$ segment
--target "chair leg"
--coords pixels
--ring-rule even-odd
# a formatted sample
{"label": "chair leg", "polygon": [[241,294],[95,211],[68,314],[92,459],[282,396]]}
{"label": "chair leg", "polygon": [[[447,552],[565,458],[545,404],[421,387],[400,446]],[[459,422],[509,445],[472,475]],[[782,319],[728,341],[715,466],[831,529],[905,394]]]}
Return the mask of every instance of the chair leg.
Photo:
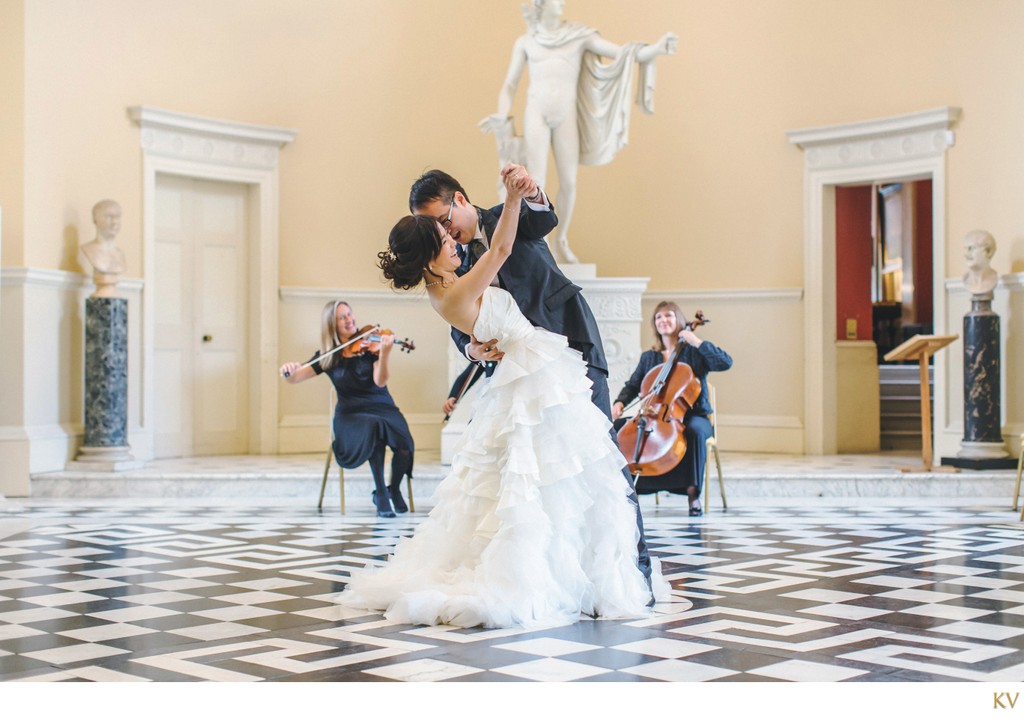
{"label": "chair leg", "polygon": [[318,510],[322,510],[322,507],[328,475],[333,457],[333,448],[329,447],[328,449],[324,473],[319,495]]}
{"label": "chair leg", "polygon": [[346,510],[345,505],[345,492],[344,469],[340,465],[338,469],[339,475],[340,503],[340,512],[344,515]]}
{"label": "chair leg", "polygon": [[1022,445],[1021,453],[1019,458],[1014,492],[1012,509],[1015,511],[1017,508],[1019,498],[1022,475],[1022,469],[1024,469],[1024,445]]}
{"label": "chair leg", "polygon": [[724,482],[719,453],[716,443],[713,448],[714,455],[718,478],[721,497],[723,504],[723,511],[727,511],[728,508],[727,503],[726,492],[724,486]]}
{"label": "chair leg", "polygon": [[656,505],[660,505],[660,495],[659,491],[654,493],[655,501]]}
{"label": "chair leg", "polygon": [[[708,513],[711,508],[711,504],[708,498],[708,493],[710,474],[710,468],[705,456],[705,465],[703,487],[702,493],[704,495],[702,499],[704,513]],[[713,438],[709,438],[706,443],[706,450],[710,450],[714,449]]]}
{"label": "chair leg", "polygon": [[[1021,434],[1020,440],[1021,446],[1019,455],[1015,487],[1013,501],[1013,510],[1016,510],[1019,496],[1022,478],[1022,472],[1024,472],[1024,434]],[[1024,506],[1022,506],[1021,518],[1024,522]]]}
{"label": "chair leg", "polygon": [[409,496],[409,503],[410,511],[414,513],[416,511],[413,493],[413,486],[412,478],[411,474],[406,476],[407,486],[407,492]]}

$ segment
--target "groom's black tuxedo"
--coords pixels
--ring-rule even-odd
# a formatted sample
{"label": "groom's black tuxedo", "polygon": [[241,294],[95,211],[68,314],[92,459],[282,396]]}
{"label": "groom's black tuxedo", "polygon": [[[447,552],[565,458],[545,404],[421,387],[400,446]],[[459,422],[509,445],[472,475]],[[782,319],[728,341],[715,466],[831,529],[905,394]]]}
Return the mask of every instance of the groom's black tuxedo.
{"label": "groom's black tuxedo", "polygon": [[[520,219],[512,252],[497,274],[500,286],[510,292],[524,315],[533,325],[566,336],[571,347],[581,352],[589,368],[598,370],[607,377],[607,363],[596,320],[581,292],[581,288],[569,280],[559,269],[544,238],[554,229],[558,221],[553,209],[546,211],[531,210],[524,201],[520,206]],[[491,239],[504,205],[498,205],[490,209],[477,208],[479,224],[487,238]],[[457,249],[463,263],[455,272],[461,276],[472,267],[476,259],[462,244]],[[452,336],[463,355],[470,336],[453,328]],[[488,376],[493,370],[493,363],[488,363]]]}

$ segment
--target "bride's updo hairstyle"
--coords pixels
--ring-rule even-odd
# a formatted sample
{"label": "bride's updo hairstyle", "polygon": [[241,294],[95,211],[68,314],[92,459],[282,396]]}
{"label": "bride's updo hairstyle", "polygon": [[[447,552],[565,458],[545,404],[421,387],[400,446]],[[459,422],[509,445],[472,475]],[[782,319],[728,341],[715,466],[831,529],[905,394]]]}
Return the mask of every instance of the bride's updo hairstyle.
{"label": "bride's updo hairstyle", "polygon": [[426,215],[410,215],[400,219],[391,230],[388,242],[390,250],[378,252],[379,266],[385,278],[397,289],[407,290],[417,286],[423,280],[429,264],[440,252],[442,245],[441,236],[438,231],[437,221],[434,217]]}

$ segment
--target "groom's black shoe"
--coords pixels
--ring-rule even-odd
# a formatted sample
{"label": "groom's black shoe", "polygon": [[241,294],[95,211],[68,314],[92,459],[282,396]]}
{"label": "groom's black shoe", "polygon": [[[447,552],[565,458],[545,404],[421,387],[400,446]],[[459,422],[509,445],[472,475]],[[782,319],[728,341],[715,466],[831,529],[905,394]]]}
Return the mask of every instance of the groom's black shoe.
{"label": "groom's black shoe", "polygon": [[403,514],[408,512],[409,508],[401,494],[399,486],[396,484],[389,487],[389,495],[395,511],[399,514]]}
{"label": "groom's black shoe", "polygon": [[377,510],[377,516],[381,518],[396,518],[396,513],[392,510],[390,502],[388,498],[384,497],[382,502],[378,502],[377,493],[375,489],[371,494],[372,500]]}

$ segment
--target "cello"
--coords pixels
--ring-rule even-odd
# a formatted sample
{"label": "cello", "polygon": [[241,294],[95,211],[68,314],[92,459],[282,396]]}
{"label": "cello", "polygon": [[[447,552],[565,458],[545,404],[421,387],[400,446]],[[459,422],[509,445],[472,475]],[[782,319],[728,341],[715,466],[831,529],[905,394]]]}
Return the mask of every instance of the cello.
{"label": "cello", "polygon": [[[620,450],[626,458],[629,470],[635,477],[664,475],[680,463],[687,449],[683,421],[687,413],[694,405],[701,393],[701,382],[695,376],[691,367],[678,360],[687,341],[680,339],[667,361],[649,370],[641,383],[639,411],[618,431],[617,437]],[[682,329],[691,330],[710,321],[698,309],[693,320],[684,324]]]}

